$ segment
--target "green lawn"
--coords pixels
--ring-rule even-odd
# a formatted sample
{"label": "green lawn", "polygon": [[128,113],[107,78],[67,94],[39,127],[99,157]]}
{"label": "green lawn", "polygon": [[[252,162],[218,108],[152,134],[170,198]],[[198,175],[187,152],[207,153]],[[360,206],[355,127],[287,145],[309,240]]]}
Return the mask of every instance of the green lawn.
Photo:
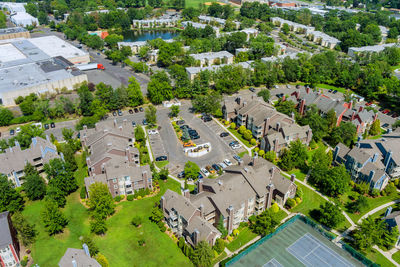
{"label": "green lawn", "polygon": [[294,169],[292,170],[287,173],[296,175],[296,179],[303,181],[304,181],[304,180],[306,176],[306,174],[305,174],[298,169]]}
{"label": "green lawn", "polygon": [[389,267],[396,266],[391,262],[385,257],[380,253],[377,251],[373,249],[372,250],[372,251],[366,253],[367,258],[383,267]]}
{"label": "green lawn", "polygon": [[212,266],[216,265],[217,263],[224,259],[227,255],[227,254],[224,250],[218,257],[213,260]]}
{"label": "green lawn", "polygon": [[392,255],[392,259],[396,261],[396,262],[400,264],[400,251],[398,251]]}
{"label": "green lawn", "polygon": [[[106,256],[111,266],[192,266],[189,260],[166,234],[161,232],[157,226],[149,221],[152,208],[168,188],[175,191],[180,192],[180,184],[173,180],[167,180],[167,182],[160,181],[161,192],[157,195],[153,197],[135,201],[124,201],[117,204],[116,212],[112,217],[107,220],[108,232],[103,236],[93,236],[95,243],[99,246],[100,252]],[[30,223],[35,224],[38,232],[37,240],[32,246],[32,255],[34,262],[43,267],[50,266],[57,266],[58,262],[68,247],[77,248],[81,248],[79,237],[85,235],[90,235],[89,224],[89,215],[86,208],[79,202],[79,189],[68,197],[66,206],[63,210],[69,221],[68,225],[64,232],[55,236],[49,237],[45,231],[40,216],[40,211],[42,207],[42,201],[28,202],[23,213]],[[143,225],[139,228],[135,228],[130,224],[131,218],[136,215],[142,217]],[[86,171],[81,165],[76,174],[79,186],[83,184],[83,179],[86,175]],[[146,245],[140,248],[137,243],[139,239],[145,239]]]}
{"label": "green lawn", "polygon": [[345,205],[345,210],[349,216],[355,223],[365,214],[369,211],[384,204],[389,202],[400,198],[399,194],[397,192],[395,193],[387,196],[383,196],[375,198],[369,197],[367,198],[369,205],[368,209],[364,210],[358,214],[352,213],[351,212],[347,210],[346,205],[348,203],[351,201],[348,197],[348,195],[344,195],[341,197],[341,201],[345,200],[344,201]]}
{"label": "green lawn", "polygon": [[251,148],[252,147],[249,141],[245,140],[239,132],[235,130],[230,129],[230,127],[226,128],[237,138],[246,146],[249,148]]}
{"label": "green lawn", "polygon": [[[345,93],[348,89],[342,87],[338,87],[326,84],[318,84],[317,83],[316,88],[326,89],[327,90],[331,89],[333,90],[337,90],[338,92]],[[299,83],[296,84],[304,85],[306,84],[301,82]],[[352,93],[354,93],[351,90],[349,91]]]}
{"label": "green lawn", "polygon": [[162,169],[163,168],[170,163],[168,162],[170,161],[166,160],[164,161],[156,161],[155,164],[158,168]]}
{"label": "green lawn", "polygon": [[249,242],[250,241],[256,237],[257,237],[257,234],[253,233],[248,227],[243,227],[245,228],[239,228],[239,235],[231,242],[225,246],[232,252],[233,252]]}
{"label": "green lawn", "polygon": [[303,201],[297,206],[290,211],[295,212],[299,212],[304,214],[307,216],[311,217],[310,212],[311,210],[319,208],[320,205],[326,202],[326,200],[316,193],[307,187],[299,183],[296,183],[298,187],[302,189],[303,193]]}
{"label": "green lawn", "polygon": [[204,4],[208,2],[217,2],[214,0],[189,0],[184,3],[186,3],[185,6],[186,8],[191,7],[198,8],[199,6],[199,4]]}

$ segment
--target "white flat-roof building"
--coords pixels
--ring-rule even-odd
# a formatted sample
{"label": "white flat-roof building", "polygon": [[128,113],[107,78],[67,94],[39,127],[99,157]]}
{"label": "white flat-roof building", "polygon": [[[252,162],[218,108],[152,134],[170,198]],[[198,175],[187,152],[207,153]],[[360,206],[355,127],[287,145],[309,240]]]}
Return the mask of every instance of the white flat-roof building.
{"label": "white flat-roof building", "polygon": [[7,9],[10,13],[25,12],[26,12],[25,8],[24,6],[28,3],[24,3],[6,2],[0,2],[0,5],[1,9]]}
{"label": "white flat-roof building", "polygon": [[[208,70],[209,71],[214,72],[221,68],[225,66],[232,65],[230,64],[222,64],[220,65],[215,65],[203,67],[188,67],[187,66],[186,71],[190,80],[194,80],[194,79],[200,72]],[[244,67],[242,68],[253,70],[252,63],[254,61],[248,61],[246,62],[242,62],[235,64],[240,66]]]}
{"label": "white flat-roof building", "polygon": [[306,33],[306,32],[311,30],[311,31],[315,30],[315,28],[310,26],[308,26],[283,19],[279,17],[272,17],[271,20],[272,23],[276,26],[280,28],[281,27],[285,24],[289,24],[288,25],[291,31],[298,32]]}
{"label": "white flat-roof building", "polygon": [[251,28],[247,28],[239,31],[229,32],[224,32],[219,35],[224,36],[225,36],[233,34],[233,33],[242,32],[246,34],[246,41],[249,41],[250,39],[258,36],[258,30],[256,29]]}
{"label": "white flat-roof building", "polygon": [[137,20],[133,20],[133,28],[148,28],[171,27],[175,27],[177,26],[180,19],[179,17],[173,17],[175,18],[161,19],[157,19]]}
{"label": "white flat-roof building", "polygon": [[[82,53],[72,53],[68,50],[62,50],[56,52],[57,44],[51,49],[46,46],[52,45],[53,38],[42,37],[30,39],[2,40],[0,44],[0,104],[7,106],[15,105],[14,99],[20,96],[26,96],[32,93],[39,95],[43,93],[53,93],[65,87],[69,90],[73,89],[74,85],[87,81],[87,75],[71,67],[77,62],[71,63],[68,59],[82,61]],[[48,41],[45,46],[40,42],[44,41]],[[81,49],[74,47],[73,51]],[[89,59],[83,63],[89,63]],[[36,39],[46,38],[42,40],[36,40]],[[65,41],[60,39],[61,43]]]}
{"label": "white flat-roof building", "polygon": [[18,26],[22,26],[24,27],[32,25],[39,25],[39,23],[38,19],[32,16],[28,13],[24,12],[19,12],[14,15],[11,15],[10,18],[11,22]]}
{"label": "white flat-roof building", "polygon": [[[124,46],[128,46],[130,47],[133,54],[137,54],[139,52],[140,48],[145,46],[148,45],[147,41],[137,41],[133,42],[118,42],[118,47],[119,49]],[[166,40],[162,40],[168,43],[170,43],[176,41],[172,39],[168,39]]]}
{"label": "white flat-roof building", "polygon": [[[198,18],[200,22],[209,24],[213,22],[217,23],[222,26],[225,26],[226,22],[226,20],[224,19],[208,16],[200,15]],[[236,21],[233,21],[234,25],[235,23],[235,28],[238,29],[240,28],[240,22]]]}
{"label": "white flat-roof building", "polygon": [[335,48],[337,44],[339,44],[341,41],[336,38],[330,36],[320,31],[308,30],[306,33],[307,38],[308,38],[314,42],[324,47],[331,49]]}
{"label": "white flat-roof building", "polygon": [[282,60],[286,58],[287,57],[292,58],[290,59],[295,59],[299,53],[297,52],[293,52],[295,53],[290,53],[282,55],[276,56],[267,57],[261,58],[261,61],[265,63],[268,62],[274,62],[278,60]]}
{"label": "white flat-roof building", "polygon": [[[189,21],[184,21],[181,23],[184,28],[185,28],[189,25],[190,25],[195,28],[198,29],[203,29],[207,26],[209,25],[205,24]],[[218,27],[212,26],[211,26],[215,32],[217,37],[219,36],[220,32]]]}
{"label": "white flat-roof building", "polygon": [[394,46],[399,47],[399,44],[394,43],[390,43],[388,44],[384,44],[371,46],[357,47],[350,47],[348,50],[348,55],[352,57],[354,57],[357,55],[368,53],[377,53],[381,52],[386,48],[392,47]]}
{"label": "white flat-roof building", "polygon": [[200,62],[200,67],[208,66],[216,64],[232,64],[233,62],[234,56],[230,53],[226,51],[222,51],[218,52],[211,52],[196,54],[191,54],[189,55],[195,59],[195,60]]}

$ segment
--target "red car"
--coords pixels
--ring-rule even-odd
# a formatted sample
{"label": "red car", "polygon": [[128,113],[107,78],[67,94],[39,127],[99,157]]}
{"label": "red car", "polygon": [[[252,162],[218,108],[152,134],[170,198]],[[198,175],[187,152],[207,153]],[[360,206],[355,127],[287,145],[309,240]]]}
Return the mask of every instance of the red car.
{"label": "red car", "polygon": [[385,114],[387,114],[391,111],[389,109],[385,109],[382,113]]}

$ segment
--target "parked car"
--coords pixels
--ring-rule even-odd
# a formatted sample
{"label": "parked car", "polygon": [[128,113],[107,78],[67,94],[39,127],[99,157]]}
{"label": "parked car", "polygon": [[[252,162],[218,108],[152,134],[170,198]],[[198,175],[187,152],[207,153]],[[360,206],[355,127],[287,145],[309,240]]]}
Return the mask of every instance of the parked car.
{"label": "parked car", "polygon": [[212,166],[210,166],[218,172],[221,170],[221,167],[216,164],[212,164]]}
{"label": "parked car", "polygon": [[279,89],[279,86],[278,85],[274,85],[275,90],[276,89]]}
{"label": "parked car", "polygon": [[121,110],[118,110],[118,115],[120,116],[124,115],[123,114]]}
{"label": "parked car", "polygon": [[149,130],[148,131],[149,135],[152,135],[160,133],[156,130],[154,129],[153,129]]}
{"label": "parked car", "polygon": [[224,162],[222,162],[218,164],[222,169],[224,169],[228,167]]}
{"label": "parked car", "polygon": [[201,172],[203,173],[205,177],[208,177],[210,174],[207,169],[203,168],[201,168]]}
{"label": "parked car", "polygon": [[138,108],[134,108],[134,112],[137,113],[139,112]]}
{"label": "parked car", "polygon": [[178,125],[182,125],[186,122],[184,120],[180,120],[175,123]]}
{"label": "parked car", "polygon": [[288,83],[286,86],[289,90],[291,87]]}
{"label": "parked car", "polygon": [[15,131],[18,135],[19,132],[21,132],[21,128],[19,127],[17,127]]}
{"label": "parked car", "polygon": [[210,166],[208,164],[205,168],[212,174],[216,173],[215,169],[214,169]]}
{"label": "parked car", "polygon": [[46,130],[48,130],[50,128],[49,124],[44,124],[45,131]]}
{"label": "parked car", "polygon": [[196,140],[200,138],[200,136],[198,135],[193,135],[195,136],[191,136],[191,138],[192,140]]}
{"label": "parked car", "polygon": [[143,107],[139,107],[139,111],[142,112],[144,111]]}
{"label": "parked car", "polygon": [[255,92],[256,91],[254,87],[250,87],[249,89],[251,92]]}
{"label": "parked car", "polygon": [[136,127],[136,122],[134,121],[132,121],[132,126],[135,127]]}
{"label": "parked car", "polygon": [[147,125],[148,124],[146,120],[147,119],[143,119],[143,122],[142,120],[143,125]]}
{"label": "parked car", "polygon": [[50,125],[51,128],[55,128],[55,123],[53,121]]}
{"label": "parked car", "polygon": [[329,89],[328,91],[330,94],[333,90],[334,89]]}
{"label": "parked car", "polygon": [[156,158],[156,161],[166,161],[167,160],[167,156],[160,156]]}
{"label": "parked car", "polygon": [[191,147],[195,145],[191,142],[187,142],[183,144],[183,147]]}
{"label": "parked car", "polygon": [[181,126],[180,127],[181,130],[187,129],[190,129],[188,125],[183,125]]}
{"label": "parked car", "polygon": [[387,114],[391,111],[389,109],[385,109],[382,113],[385,114]]}
{"label": "parked car", "polygon": [[225,137],[229,136],[229,133],[225,132],[222,132],[220,135],[220,137]]}
{"label": "parked car", "polygon": [[198,132],[195,130],[192,129],[188,130],[189,135],[198,135]]}
{"label": "parked car", "polygon": [[112,114],[114,115],[112,116],[116,116],[117,114],[115,110]]}
{"label": "parked car", "polygon": [[15,134],[15,130],[11,129],[10,131],[10,135],[14,135]]}
{"label": "parked car", "polygon": [[185,172],[183,171],[179,173],[178,173],[177,177],[180,178],[184,178],[185,176]]}
{"label": "parked car", "polygon": [[335,94],[339,91],[335,90],[331,93]]}
{"label": "parked car", "polygon": [[239,162],[243,162],[243,161],[240,156],[236,155],[234,155],[233,158]]}
{"label": "parked car", "polygon": [[275,95],[279,98],[281,98],[285,95],[282,93],[278,94]]}
{"label": "parked car", "polygon": [[203,115],[205,116],[202,116],[202,120],[205,122],[208,122],[212,120],[211,116],[207,115]]}
{"label": "parked car", "polygon": [[133,114],[134,113],[132,109],[129,109],[128,113],[129,111],[129,114]]}
{"label": "parked car", "polygon": [[236,145],[234,144],[239,144],[239,142],[237,141],[233,141],[229,143],[229,146]]}
{"label": "parked car", "polygon": [[204,178],[202,174],[201,173],[200,171],[198,174],[198,178],[197,176],[198,179],[203,179]]}
{"label": "parked car", "polygon": [[222,162],[224,163],[228,166],[231,166],[232,164],[232,162],[228,159],[226,159]]}
{"label": "parked car", "polygon": [[241,145],[239,144],[235,144],[230,147],[234,150],[242,148],[241,147]]}

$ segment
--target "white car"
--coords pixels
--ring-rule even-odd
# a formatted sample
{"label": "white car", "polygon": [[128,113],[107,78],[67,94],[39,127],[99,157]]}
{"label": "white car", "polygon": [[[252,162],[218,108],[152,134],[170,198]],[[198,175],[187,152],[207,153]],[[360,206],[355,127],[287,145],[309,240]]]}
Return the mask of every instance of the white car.
{"label": "white car", "polygon": [[223,162],[217,164],[223,169],[227,168],[228,166]]}
{"label": "white car", "polygon": [[224,163],[228,166],[231,166],[232,164],[232,162],[228,159],[226,159],[222,162]]}
{"label": "white car", "polygon": [[207,177],[210,175],[209,171],[204,168],[201,168],[201,172]]}
{"label": "white car", "polygon": [[150,130],[148,131],[149,135],[159,134],[157,133],[160,133],[156,130]]}
{"label": "white car", "polygon": [[240,149],[241,147],[241,145],[239,144],[234,144],[230,147],[234,150],[236,149]]}
{"label": "white car", "polygon": [[15,131],[17,133],[21,132],[21,128],[19,127],[17,127]]}

